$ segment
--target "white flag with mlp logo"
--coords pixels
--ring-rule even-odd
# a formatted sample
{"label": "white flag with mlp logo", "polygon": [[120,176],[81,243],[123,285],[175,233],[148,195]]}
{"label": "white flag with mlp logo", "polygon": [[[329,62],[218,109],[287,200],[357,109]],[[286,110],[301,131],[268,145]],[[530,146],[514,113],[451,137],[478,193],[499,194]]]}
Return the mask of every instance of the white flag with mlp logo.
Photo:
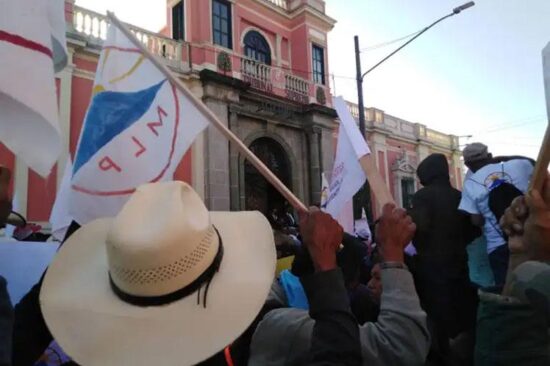
{"label": "white flag with mlp logo", "polygon": [[370,154],[370,151],[342,97],[337,97],[333,99],[333,104],[338,114],[340,121],[338,136],[336,156],[330,181],[330,185],[327,197],[323,207],[324,210],[336,219],[339,218],[345,205],[349,202],[366,181],[366,176],[358,160],[365,155]]}
{"label": "white flag with mlp logo", "polygon": [[91,103],[86,115],[70,177],[70,214],[81,225],[97,218],[115,216],[137,187],[143,184],[172,180],[174,172],[183,156],[199,133],[208,125],[208,121],[197,109],[135,45],[115,26],[111,24],[98,64]]}

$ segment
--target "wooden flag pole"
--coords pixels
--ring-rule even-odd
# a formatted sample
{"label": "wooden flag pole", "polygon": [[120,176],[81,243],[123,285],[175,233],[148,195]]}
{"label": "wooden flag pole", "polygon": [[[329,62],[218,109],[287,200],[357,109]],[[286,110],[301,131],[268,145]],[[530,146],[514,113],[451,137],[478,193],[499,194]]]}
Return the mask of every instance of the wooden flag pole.
{"label": "wooden flag pole", "polygon": [[530,189],[534,189],[540,192],[542,190],[545,179],[548,174],[548,166],[550,162],[550,120],[548,127],[547,125],[545,136],[542,143],[536,163],[530,185]]}
{"label": "wooden flag pole", "polygon": [[220,121],[218,117],[197,97],[189,90],[185,84],[168,69],[165,65],[149,52],[146,48],[131,32],[111,11],[106,14],[114,26],[120,29],[123,33],[167,78],[205,117],[230,141],[235,144],[238,149],[245,157],[281,194],[298,212],[309,212],[308,208],[280,181],[258,157],[254,155],[242,141]]}
{"label": "wooden flag pole", "polygon": [[535,168],[531,182],[530,188],[538,190],[539,192],[542,190],[545,178],[548,176],[548,167],[550,160],[550,42],[542,52],[543,70],[543,74],[545,89],[546,103],[548,119],[548,123],[536,163]]}
{"label": "wooden flag pole", "polygon": [[368,154],[360,158],[359,162],[366,176],[369,183],[371,189],[378,203],[378,210],[380,213],[384,205],[388,203],[395,204],[395,202],[375,164],[374,158],[372,154]]}

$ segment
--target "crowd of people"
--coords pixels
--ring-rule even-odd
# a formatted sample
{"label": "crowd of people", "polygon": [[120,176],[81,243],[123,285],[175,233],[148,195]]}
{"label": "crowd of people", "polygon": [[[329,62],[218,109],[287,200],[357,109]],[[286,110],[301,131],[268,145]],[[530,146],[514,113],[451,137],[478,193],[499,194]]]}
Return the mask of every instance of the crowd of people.
{"label": "crowd of people", "polygon": [[[550,174],[542,190],[527,191],[535,162],[524,157],[493,157],[484,144],[476,143],[464,148],[464,162],[469,169],[462,193],[451,185],[447,158],[441,154],[431,154],[418,166],[417,175],[423,187],[415,194],[409,211],[386,203],[367,238],[344,232],[331,216],[314,207],[294,218],[287,206],[271,212],[267,218],[258,213],[209,213],[192,188],[183,183],[157,183],[139,188],[116,218],[83,226],[69,235],[47,273],[13,309],[10,303],[5,280],[0,277],[0,366],[32,366],[55,340],[74,360],[65,365],[178,365],[182,364],[274,366],[279,365],[405,366],[490,365],[550,365]],[[471,281],[467,245],[484,236],[494,285],[484,287]],[[294,257],[290,267],[274,278],[276,249],[278,257],[291,253]],[[155,221],[155,225],[135,224]]]}

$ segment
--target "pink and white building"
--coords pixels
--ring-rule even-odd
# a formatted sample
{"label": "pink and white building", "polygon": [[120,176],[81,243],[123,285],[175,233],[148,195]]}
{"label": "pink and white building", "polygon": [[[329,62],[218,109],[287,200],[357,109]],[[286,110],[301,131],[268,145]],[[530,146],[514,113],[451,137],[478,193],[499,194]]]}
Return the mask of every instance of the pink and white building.
{"label": "pink and white building", "polygon": [[[292,191],[307,204],[320,202],[321,172],[331,172],[337,128],[336,114],[331,107],[331,96],[328,84],[329,75],[327,35],[337,22],[324,12],[326,3],[322,0],[166,0],[167,23],[163,29],[155,33],[129,25],[135,35],[201,98],[212,111],[273,170]],[[84,118],[91,96],[94,76],[102,43],[106,35],[109,20],[104,15],[76,6],[73,0],[66,0],[65,10],[69,56],[69,65],[57,75],[56,82],[64,147],[63,154],[47,179],[42,179],[0,143],[0,163],[10,168],[14,174],[11,191],[16,194],[16,208],[31,221],[47,224],[68,157],[74,156]],[[209,128],[196,141],[180,163],[174,177],[191,183],[211,210],[258,209],[265,213],[282,204],[281,197],[214,128]],[[371,148],[376,155],[380,171],[399,202],[405,201],[409,192],[418,187],[413,171],[419,161],[433,151],[444,152],[449,158],[454,183],[459,187],[462,180],[457,138],[433,131],[420,124],[413,124],[372,109],[367,109],[367,135]],[[357,115],[357,107],[350,104],[350,109]]]}
{"label": "pink and white building", "polygon": [[[335,124],[328,85],[327,34],[336,22],[325,14],[325,2],[321,0],[166,0],[167,25],[159,33],[153,33],[130,25],[131,30],[156,55],[161,59],[253,150],[263,159],[300,198],[309,203],[319,200],[321,171],[329,169],[333,154],[332,141]],[[91,96],[94,76],[102,43],[105,38],[108,25],[107,16],[76,6],[73,0],[66,0],[66,14],[69,64],[56,78],[61,126],[64,142],[64,152],[48,178],[44,179],[28,168],[4,146],[0,144],[0,163],[10,168],[14,174],[11,191],[16,194],[16,208],[31,221],[47,223],[67,160],[74,155],[84,118]],[[212,210],[259,209],[266,212],[281,202],[278,195],[214,128],[209,128],[196,141],[179,165],[175,177],[191,183]]]}

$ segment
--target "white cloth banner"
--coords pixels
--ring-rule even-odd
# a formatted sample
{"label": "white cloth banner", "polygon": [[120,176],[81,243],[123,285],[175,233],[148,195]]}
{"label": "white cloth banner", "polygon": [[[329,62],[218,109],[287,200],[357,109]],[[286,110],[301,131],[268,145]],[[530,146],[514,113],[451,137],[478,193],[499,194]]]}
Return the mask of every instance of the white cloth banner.
{"label": "white cloth banner", "polygon": [[69,157],[65,168],[62,182],[56,196],[56,199],[54,203],[50,217],[50,223],[52,228],[51,232],[54,239],[60,242],[64,239],[66,233],[73,219],[69,212],[70,202],[71,180],[72,169],[73,167],[71,159]]}
{"label": "white cloth banner", "polygon": [[8,292],[13,305],[17,304],[22,297],[36,284],[54,257],[59,246],[59,243],[47,242],[38,242],[0,241],[0,276],[3,276],[7,281]]}
{"label": "white cloth banner", "polygon": [[67,30],[65,18],[65,0],[49,0],[49,17],[51,33],[52,48],[53,54],[54,70],[57,72],[61,71],[67,65],[68,59],[67,53],[66,32]]}
{"label": "white cloth banner", "polygon": [[326,207],[326,205],[328,197],[330,187],[327,179],[325,173],[321,173],[321,186],[322,184],[321,191],[321,197],[320,204],[322,208]]}
{"label": "white cloth banner", "polygon": [[337,146],[337,150],[327,199],[323,208],[336,219],[338,219],[346,203],[349,202],[366,181],[366,176],[359,162],[359,158],[371,153],[357,126],[355,121],[342,97],[334,97],[333,104],[338,114],[340,121]]}
{"label": "white cloth banner", "polygon": [[354,225],[355,231],[356,236],[360,237],[360,238],[371,241],[372,239],[372,235],[367,218],[366,214],[364,209],[361,209],[362,213],[362,215],[361,219],[355,221]]}
{"label": "white cloth banner", "polygon": [[49,174],[61,151],[61,139],[58,121],[58,107],[54,73],[54,65],[61,69],[66,63],[66,54],[64,4],[64,0],[50,0],[48,1],[1,1],[0,7],[0,141],[19,157],[31,168],[44,177]]}
{"label": "white cloth banner", "polygon": [[92,99],[86,115],[73,165],[71,177],[71,191],[69,197],[69,214],[81,225],[97,218],[115,216],[138,186],[147,183],[172,180],[174,172],[182,158],[197,136],[208,124],[208,120],[166,77],[159,69],[154,66],[116,26],[111,25],[98,63]]}
{"label": "white cloth banner", "polygon": [[[336,219],[342,227],[345,232],[352,233],[354,232],[353,207],[353,200],[349,200],[343,207],[339,215]],[[321,208],[323,208],[323,211],[326,211],[326,203],[328,198],[330,187],[326,177],[325,173],[322,173],[321,205]]]}

